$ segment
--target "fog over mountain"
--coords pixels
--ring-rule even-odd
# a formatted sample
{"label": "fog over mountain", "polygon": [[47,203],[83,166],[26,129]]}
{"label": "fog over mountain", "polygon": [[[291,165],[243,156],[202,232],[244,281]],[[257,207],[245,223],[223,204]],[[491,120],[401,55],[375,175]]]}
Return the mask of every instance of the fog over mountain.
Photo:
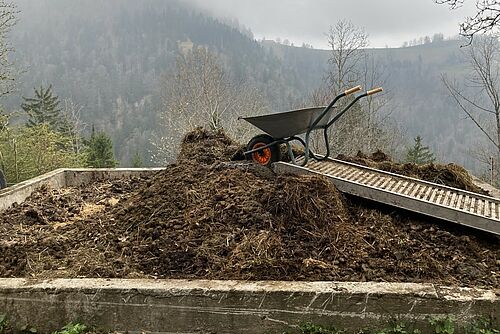
{"label": "fog over mountain", "polygon": [[371,47],[399,47],[406,41],[419,36],[432,35],[438,31],[446,36],[453,36],[458,34],[458,25],[465,17],[474,14],[474,1],[466,2],[462,8],[452,11],[447,6],[439,6],[431,0],[393,0],[373,1],[367,0],[349,1],[303,0],[183,0],[192,3],[217,17],[236,18],[243,24],[251,29],[257,37],[289,39],[299,45],[304,42],[313,45],[317,48],[328,48],[324,34],[328,31],[329,26],[342,19],[350,20],[357,26],[363,27],[370,33]]}

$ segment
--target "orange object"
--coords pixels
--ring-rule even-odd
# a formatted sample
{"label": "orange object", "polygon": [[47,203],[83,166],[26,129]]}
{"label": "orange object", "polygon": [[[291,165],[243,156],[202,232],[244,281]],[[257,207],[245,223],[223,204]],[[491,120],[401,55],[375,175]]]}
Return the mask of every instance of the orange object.
{"label": "orange object", "polygon": [[[261,165],[266,165],[270,162],[272,154],[270,149],[269,147],[264,149],[263,150],[252,153],[252,157],[253,161]],[[253,147],[252,149],[257,149],[267,145],[264,143],[256,143]]]}

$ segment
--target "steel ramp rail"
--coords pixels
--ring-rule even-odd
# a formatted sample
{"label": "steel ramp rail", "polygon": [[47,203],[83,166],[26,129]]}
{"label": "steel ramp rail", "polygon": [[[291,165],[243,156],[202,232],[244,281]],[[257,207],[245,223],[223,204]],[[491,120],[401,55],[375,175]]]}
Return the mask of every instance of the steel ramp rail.
{"label": "steel ramp rail", "polygon": [[273,165],[276,173],[309,174],[318,174],[326,177],[342,192],[419,213],[488,232],[500,235],[500,200],[495,198],[417,179],[375,169],[347,162],[329,158],[323,161],[309,161],[304,168],[290,163],[278,162]]}

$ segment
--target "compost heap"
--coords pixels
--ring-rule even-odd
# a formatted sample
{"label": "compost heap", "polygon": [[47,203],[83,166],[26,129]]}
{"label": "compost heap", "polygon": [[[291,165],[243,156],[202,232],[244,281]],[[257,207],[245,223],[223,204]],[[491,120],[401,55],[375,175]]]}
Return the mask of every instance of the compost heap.
{"label": "compost heap", "polygon": [[430,163],[426,164],[404,163],[393,162],[390,156],[379,150],[377,150],[369,156],[361,151],[357,152],[356,156],[337,155],[337,159],[362,165],[381,170],[407,176],[424,180],[431,182],[482,194],[488,195],[488,193],[474,184],[473,180],[467,170],[460,166],[452,163],[446,165]]}
{"label": "compost heap", "polygon": [[137,277],[278,280],[395,281],[416,282],[429,282],[467,286],[500,287],[500,245],[499,238],[431,219],[345,197],[323,178],[314,176],[276,176],[270,170],[245,162],[231,162],[240,147],[222,133],[197,129],[185,137],[177,161],[152,177],[102,182],[83,187],[58,190],[43,188],[34,193],[26,202],[2,212],[0,220],[0,277]]}

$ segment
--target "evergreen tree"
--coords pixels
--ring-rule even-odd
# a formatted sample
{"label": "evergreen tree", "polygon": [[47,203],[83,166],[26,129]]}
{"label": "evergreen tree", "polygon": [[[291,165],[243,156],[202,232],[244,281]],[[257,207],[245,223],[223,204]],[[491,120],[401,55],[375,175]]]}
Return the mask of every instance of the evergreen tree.
{"label": "evergreen tree", "polygon": [[115,160],[113,152],[113,146],[111,138],[106,133],[102,132],[96,133],[93,126],[91,136],[88,145],[87,166],[95,168],[113,168],[117,166],[118,162]]}
{"label": "evergreen tree", "polygon": [[23,97],[24,102],[21,104],[21,108],[27,113],[29,117],[27,125],[32,126],[40,125],[46,123],[53,130],[59,131],[63,125],[64,121],[59,106],[60,101],[58,97],[53,94],[51,84],[47,89],[42,86],[38,89],[35,88],[35,97]]}
{"label": "evergreen tree", "polygon": [[131,164],[132,168],[140,168],[144,167],[143,159],[142,158],[140,154],[136,151],[132,159]]}
{"label": "evergreen tree", "polygon": [[406,155],[406,162],[412,163],[421,164],[431,163],[435,161],[435,156],[430,150],[428,146],[423,146],[422,141],[420,135],[414,138],[415,143],[414,146],[408,149]]}

